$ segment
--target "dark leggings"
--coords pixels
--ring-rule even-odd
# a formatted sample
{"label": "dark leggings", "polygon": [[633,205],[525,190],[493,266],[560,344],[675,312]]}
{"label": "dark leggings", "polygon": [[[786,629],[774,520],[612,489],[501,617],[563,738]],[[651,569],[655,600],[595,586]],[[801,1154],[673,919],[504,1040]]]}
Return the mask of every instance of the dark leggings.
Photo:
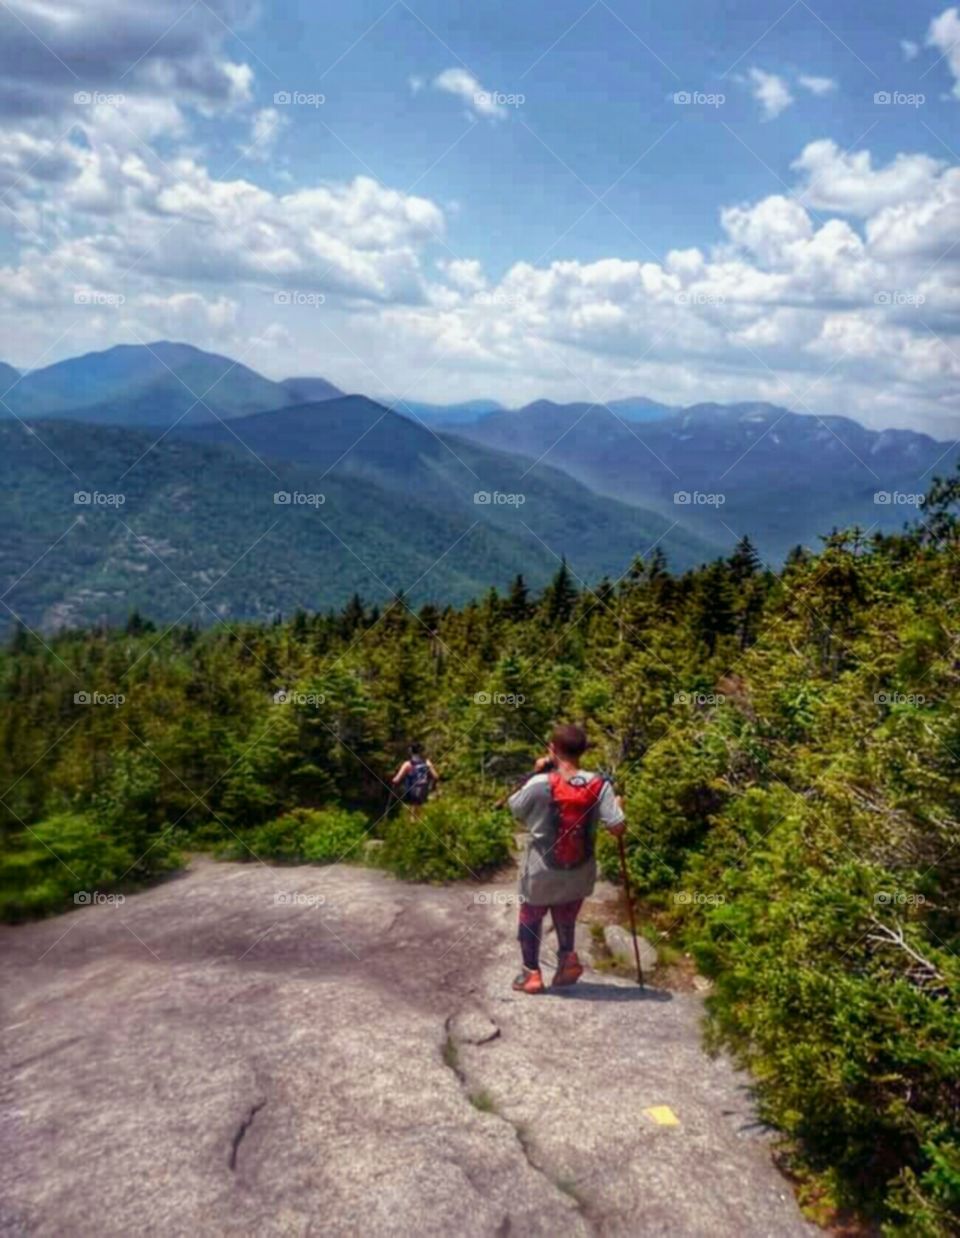
{"label": "dark leggings", "polygon": [[549,909],[557,935],[559,954],[567,954],[574,950],[576,922],[583,900],[578,900],[550,906],[533,904],[525,902],[520,905],[518,937],[521,947],[524,966],[532,970],[539,968],[539,960],[543,919]]}

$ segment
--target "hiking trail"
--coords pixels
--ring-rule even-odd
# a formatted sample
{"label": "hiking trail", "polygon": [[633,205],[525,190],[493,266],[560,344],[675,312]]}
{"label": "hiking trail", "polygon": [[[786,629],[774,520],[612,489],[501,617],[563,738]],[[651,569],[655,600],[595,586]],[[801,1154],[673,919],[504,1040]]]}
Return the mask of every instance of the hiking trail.
{"label": "hiking trail", "polygon": [[0,1233],[58,1236],[67,1233],[174,1235],[661,1235],[778,1238],[815,1234],[771,1160],[769,1138],[756,1121],[746,1077],[702,1050],[700,995],[651,989],[588,969],[579,987],[533,998],[509,990],[518,967],[512,878],[443,887],[403,884],[375,870],[345,866],[284,868],[196,859],[183,874],[114,905],[89,906],[46,921],[0,929]]}

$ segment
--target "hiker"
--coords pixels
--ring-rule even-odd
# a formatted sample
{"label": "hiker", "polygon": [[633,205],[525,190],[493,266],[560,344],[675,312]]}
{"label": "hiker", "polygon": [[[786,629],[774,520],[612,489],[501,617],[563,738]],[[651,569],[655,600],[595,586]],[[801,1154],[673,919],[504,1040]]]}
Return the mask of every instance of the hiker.
{"label": "hiker", "polygon": [[624,815],[609,778],[580,769],[579,762],[589,743],[585,731],[578,725],[560,725],[552,733],[547,756],[540,758],[526,783],[509,797],[509,810],[529,831],[520,871],[519,939],[524,967],[512,985],[515,990],[531,994],[544,992],[540,963],[541,930],[546,911],[550,911],[558,942],[558,964],[551,986],[560,987],[576,984],[583,972],[575,948],[576,921],[584,899],[592,893],[597,874],[593,843],[598,822],[615,837],[625,833]]}
{"label": "hiker", "polygon": [[420,809],[426,802],[439,781],[439,776],[432,762],[423,755],[422,747],[418,742],[410,743],[408,759],[402,763],[392,781],[393,786],[402,786],[401,798],[408,807],[413,816],[418,816]]}

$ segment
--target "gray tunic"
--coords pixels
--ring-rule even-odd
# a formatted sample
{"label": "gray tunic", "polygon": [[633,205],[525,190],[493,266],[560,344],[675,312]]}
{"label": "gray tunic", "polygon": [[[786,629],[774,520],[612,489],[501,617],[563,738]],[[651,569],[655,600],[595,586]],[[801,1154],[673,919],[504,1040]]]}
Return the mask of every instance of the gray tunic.
{"label": "gray tunic", "polygon": [[[541,905],[551,905],[568,902],[587,897],[592,893],[596,878],[596,862],[593,857],[575,869],[557,869],[548,867],[543,857],[551,842],[552,829],[549,778],[548,774],[537,774],[510,797],[508,803],[513,816],[529,830],[520,866],[519,894],[524,901]],[[618,805],[612,785],[607,782],[599,799],[599,823],[606,827],[617,825],[625,819]],[[588,781],[597,775],[588,771],[577,771]]]}

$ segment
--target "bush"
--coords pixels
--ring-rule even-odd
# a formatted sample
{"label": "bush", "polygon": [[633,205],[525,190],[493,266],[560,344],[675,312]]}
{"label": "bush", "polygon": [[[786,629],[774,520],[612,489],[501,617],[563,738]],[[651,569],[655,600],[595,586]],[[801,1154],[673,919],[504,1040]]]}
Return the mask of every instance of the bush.
{"label": "bush", "polygon": [[83,892],[101,892],[179,867],[180,857],[163,834],[158,835],[145,853],[141,853],[128,843],[109,836],[97,821],[83,814],[63,813],[24,829],[9,839],[0,862],[0,920],[15,921],[65,910],[75,904],[74,896]]}
{"label": "bush", "polygon": [[368,822],[363,814],[332,807],[321,809],[298,808],[224,843],[217,851],[218,858],[236,860],[271,860],[288,863],[303,863],[330,864],[342,859],[355,862],[362,858],[362,844],[368,832]]}
{"label": "bush", "polygon": [[405,811],[397,813],[388,824],[380,860],[383,866],[404,879],[441,882],[481,876],[510,859],[513,832],[509,816],[478,801],[445,796],[428,803],[417,818]]}

